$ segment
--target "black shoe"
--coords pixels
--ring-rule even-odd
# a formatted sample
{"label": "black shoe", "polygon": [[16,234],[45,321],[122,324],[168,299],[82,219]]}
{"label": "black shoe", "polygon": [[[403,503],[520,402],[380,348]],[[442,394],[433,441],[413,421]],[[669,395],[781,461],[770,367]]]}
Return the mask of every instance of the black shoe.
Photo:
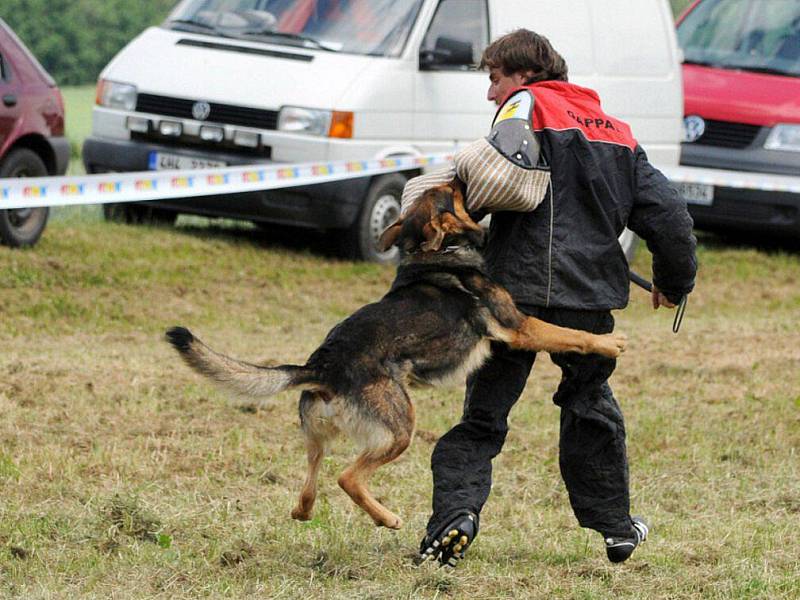
{"label": "black shoe", "polygon": [[605,540],[608,559],[613,563],[621,563],[628,559],[636,548],[646,540],[649,532],[649,528],[646,522],[640,517],[632,517],[633,527],[633,535],[630,537],[606,537]]}
{"label": "black shoe", "polygon": [[443,567],[454,568],[459,560],[463,559],[467,549],[477,534],[478,528],[476,515],[468,512],[457,516],[438,531],[437,535],[428,535],[422,541],[420,548],[419,564],[430,560],[438,560]]}

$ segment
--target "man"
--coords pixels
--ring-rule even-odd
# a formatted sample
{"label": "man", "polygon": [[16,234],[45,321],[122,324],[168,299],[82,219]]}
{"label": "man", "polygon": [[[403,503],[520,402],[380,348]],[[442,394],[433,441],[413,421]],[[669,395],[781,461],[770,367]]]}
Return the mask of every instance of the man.
{"label": "man", "polygon": [[[568,83],[566,63],[545,38],[523,28],[499,38],[485,49],[479,68],[489,68],[490,85],[487,98],[500,106],[489,141],[495,140],[509,117],[518,119],[526,106],[524,129],[535,131],[535,137],[511,136],[519,146],[519,153],[503,151],[501,142],[493,145],[510,160],[523,159],[524,150],[535,144],[538,162],[527,167],[551,171],[546,193],[537,209],[527,212],[498,211],[493,214],[485,256],[491,275],[508,289],[523,312],[555,324],[600,333],[612,332],[615,323],[610,311],[628,305],[629,269],[617,239],[626,225],[646,241],[653,255],[653,306],[673,308],[693,287],[696,270],[695,241],[685,204],[663,175],[650,164],[625,123],[603,113],[596,92]],[[611,562],[623,562],[645,538],[649,530],[643,520],[630,515],[628,470],[623,416],[607,382],[616,361],[596,355],[567,354],[550,357],[562,369],[562,379],[553,399],[561,409],[559,463],[573,510],[580,525],[601,532]],[[439,440],[432,455],[433,509],[420,550],[422,559],[435,559],[454,567],[478,533],[480,513],[491,488],[492,459],[501,451],[508,429],[507,416],[523,390],[536,354],[511,350],[497,344],[489,361],[468,379],[463,419]]]}

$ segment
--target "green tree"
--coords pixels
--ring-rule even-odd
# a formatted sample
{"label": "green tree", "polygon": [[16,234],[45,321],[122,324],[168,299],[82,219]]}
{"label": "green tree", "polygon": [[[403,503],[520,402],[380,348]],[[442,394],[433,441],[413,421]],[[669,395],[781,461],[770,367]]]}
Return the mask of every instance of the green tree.
{"label": "green tree", "polygon": [[673,15],[677,16],[690,4],[691,4],[693,0],[670,0],[671,5],[672,9]]}
{"label": "green tree", "polygon": [[95,81],[100,71],[121,48],[148,26],[161,22],[175,3],[173,0],[48,0],[0,0],[0,14],[61,86],[91,83]]}

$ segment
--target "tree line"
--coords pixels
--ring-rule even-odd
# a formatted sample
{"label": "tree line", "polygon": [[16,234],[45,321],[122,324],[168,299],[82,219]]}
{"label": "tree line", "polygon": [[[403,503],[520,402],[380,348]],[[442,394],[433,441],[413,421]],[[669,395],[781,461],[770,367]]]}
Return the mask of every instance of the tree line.
{"label": "tree line", "polygon": [[77,85],[94,83],[100,71],[122,47],[147,27],[162,22],[177,0],[0,0],[0,15],[8,24],[60,85]]}
{"label": "tree line", "polygon": [[[122,47],[147,27],[162,22],[177,0],[0,0],[0,15],[11,27],[60,85],[78,85],[94,83],[100,71]],[[670,0],[675,15],[688,5],[692,0]]]}

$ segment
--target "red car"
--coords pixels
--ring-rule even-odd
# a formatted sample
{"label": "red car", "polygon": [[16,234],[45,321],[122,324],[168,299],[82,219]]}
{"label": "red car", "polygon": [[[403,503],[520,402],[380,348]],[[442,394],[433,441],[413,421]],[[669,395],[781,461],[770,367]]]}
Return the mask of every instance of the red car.
{"label": "red car", "polygon": [[[65,174],[70,154],[70,145],[64,134],[64,106],[61,94],[54,81],[4,21],[0,18],[0,179],[8,177],[29,177]],[[48,219],[48,208],[0,210],[0,242],[13,247],[34,245],[41,235]]]}
{"label": "red car", "polygon": [[[800,1],[696,0],[677,21],[677,37],[684,54],[685,135],[681,155],[681,165],[792,176],[800,176]],[[800,194],[683,183],[681,189],[698,228],[738,230],[796,237],[800,230]]]}

